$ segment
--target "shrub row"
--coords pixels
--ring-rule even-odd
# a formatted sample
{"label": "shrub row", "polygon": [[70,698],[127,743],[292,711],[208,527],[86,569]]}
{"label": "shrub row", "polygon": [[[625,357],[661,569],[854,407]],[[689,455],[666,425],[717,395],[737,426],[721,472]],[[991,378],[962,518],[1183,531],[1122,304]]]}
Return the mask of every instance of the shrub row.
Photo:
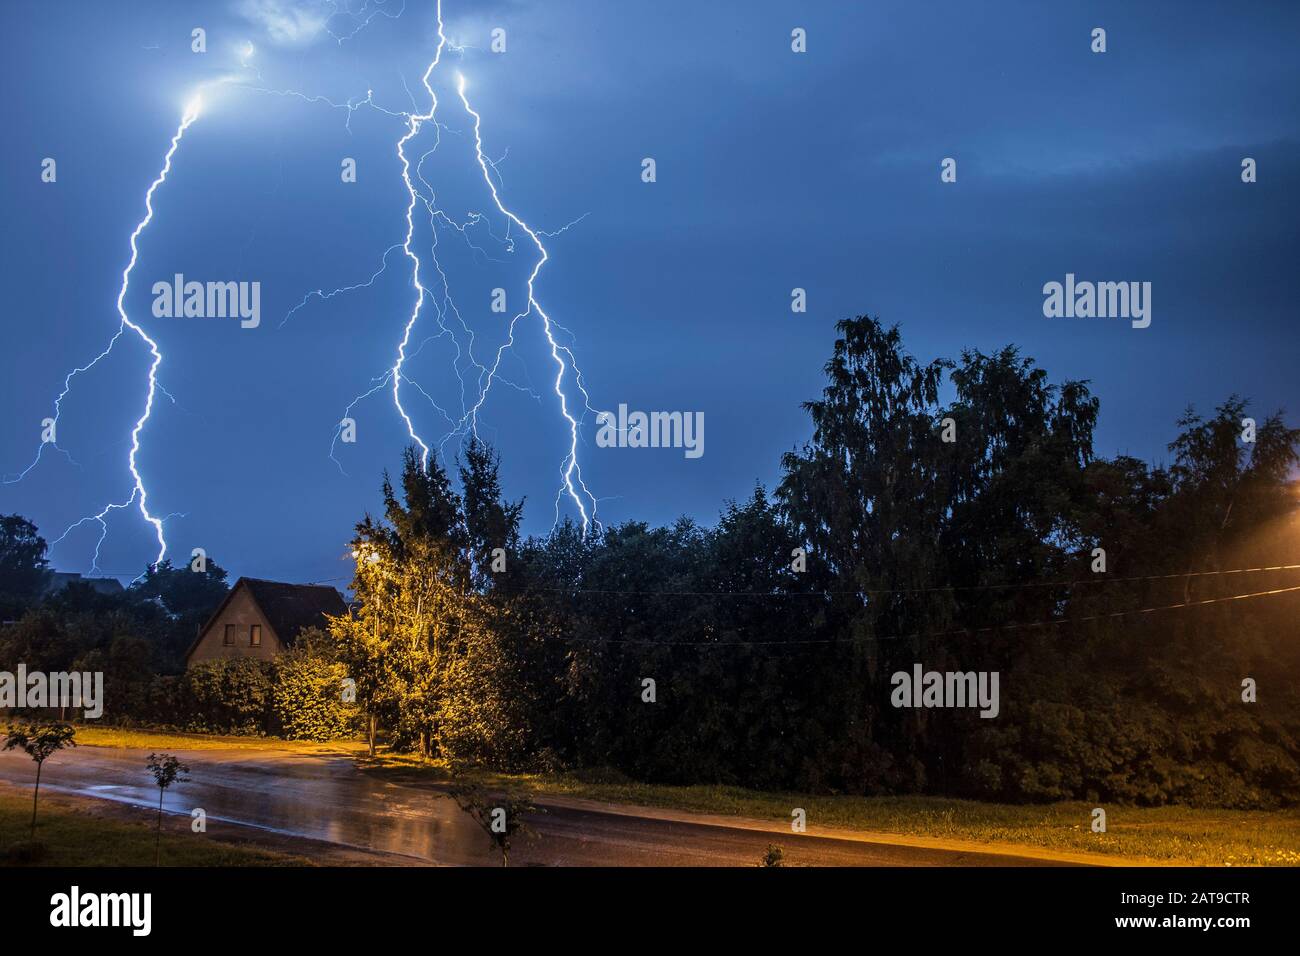
{"label": "shrub row", "polygon": [[297,648],[271,661],[247,659],[215,660],[197,663],[180,676],[158,676],[124,701],[119,712],[104,714],[111,721],[164,726],[192,732],[274,736],[302,740],[331,740],[357,733],[357,708],[343,699],[342,688],[345,674],[343,665],[308,648]]}

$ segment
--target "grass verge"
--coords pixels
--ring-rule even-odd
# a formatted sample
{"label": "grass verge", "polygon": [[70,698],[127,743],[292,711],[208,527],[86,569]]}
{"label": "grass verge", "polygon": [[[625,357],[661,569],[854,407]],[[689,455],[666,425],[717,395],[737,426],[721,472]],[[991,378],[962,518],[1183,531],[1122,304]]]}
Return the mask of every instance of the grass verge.
{"label": "grass verge", "polygon": [[309,753],[337,753],[341,751],[361,751],[365,746],[358,742],[345,740],[322,743],[261,737],[212,735],[147,729],[130,729],[83,724],[76,724],[76,743],[80,746],[147,749],[172,751],[193,750],[291,751]]}
{"label": "grass verge", "polygon": [[[85,803],[42,793],[37,813],[36,840],[45,850],[33,863],[37,865],[81,867],[112,866],[154,866],[155,831],[146,823],[121,821],[87,811]],[[189,833],[187,819],[184,833],[170,832],[166,818],[160,846],[159,866],[297,866],[312,865],[308,859],[252,847],[216,841],[202,835]],[[12,849],[28,844],[32,805],[30,789],[0,788],[0,866],[16,864],[6,859]]]}
{"label": "grass verge", "polygon": [[[1241,811],[1179,807],[1144,807],[1107,806],[1107,833],[1091,832],[1092,803],[1068,802],[1043,805],[1013,805],[933,797],[883,797],[827,796],[756,791],[732,786],[668,786],[635,782],[615,773],[516,775],[460,770],[457,777],[499,790],[522,791],[539,797],[566,796],[619,804],[750,818],[789,825],[793,808],[805,808],[809,826],[920,838],[1030,847],[1054,853],[1087,854],[1155,864],[1237,866],[1300,866],[1300,810]],[[374,761],[359,759],[362,769],[397,782],[445,784],[454,780],[448,766],[406,755],[383,753]]]}

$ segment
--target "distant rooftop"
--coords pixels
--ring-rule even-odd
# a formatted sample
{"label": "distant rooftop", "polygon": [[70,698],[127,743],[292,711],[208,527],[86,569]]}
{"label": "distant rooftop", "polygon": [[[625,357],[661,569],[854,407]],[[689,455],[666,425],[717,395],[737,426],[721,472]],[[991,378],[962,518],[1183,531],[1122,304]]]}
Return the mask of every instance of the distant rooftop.
{"label": "distant rooftop", "polygon": [[55,572],[50,572],[46,587],[42,596],[48,596],[64,589],[70,584],[77,583],[89,584],[97,592],[103,594],[118,594],[124,591],[123,585],[117,578],[109,577],[86,577],[77,572]]}

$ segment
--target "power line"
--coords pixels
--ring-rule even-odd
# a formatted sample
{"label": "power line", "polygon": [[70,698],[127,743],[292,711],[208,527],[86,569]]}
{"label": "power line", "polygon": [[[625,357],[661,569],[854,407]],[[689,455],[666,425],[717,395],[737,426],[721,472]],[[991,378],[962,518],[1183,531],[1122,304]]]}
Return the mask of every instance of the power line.
{"label": "power line", "polygon": [[[1014,630],[1024,630],[1085,623],[1135,615],[1139,615],[1270,596],[1300,591],[1300,585],[1291,587],[1153,607],[1127,610],[1063,619],[972,628],[955,629],[937,632],[872,636],[867,642],[969,635]],[[706,648],[740,646],[836,644],[859,642],[860,638],[833,638],[798,640],[732,641],[660,641],[640,639],[600,638],[591,639],[556,636],[546,636],[542,640],[573,643],[643,645],[661,647],[697,647]]]}
{"label": "power line", "polygon": [[[932,593],[989,590],[1013,590],[1033,588],[1065,588],[1103,584],[1185,579],[1202,577],[1300,570],[1300,564],[1283,565],[1131,576],[1097,575],[1088,579],[1072,579],[1052,581],[902,588],[829,589],[804,591],[625,589],[569,587],[531,585],[513,589],[503,587],[496,589],[498,593],[523,594],[533,592],[614,595],[704,597],[726,596],[767,598],[828,597],[837,596]],[[354,575],[344,575],[302,583],[318,585],[351,580]],[[124,571],[108,574],[128,574]]]}
{"label": "power line", "polygon": [[1179,579],[1208,576],[1280,571],[1300,569],[1300,564],[1278,566],[1121,577],[1098,576],[1093,578],[1055,581],[906,588],[872,588],[777,592],[778,591],[690,590],[634,590],[569,587],[528,587],[516,589],[513,593],[525,593],[531,590],[572,593],[683,596],[703,597],[716,596],[744,596],[777,598],[800,597],[824,597],[840,595],[925,593],[985,590],[1067,587],[1112,583]]}

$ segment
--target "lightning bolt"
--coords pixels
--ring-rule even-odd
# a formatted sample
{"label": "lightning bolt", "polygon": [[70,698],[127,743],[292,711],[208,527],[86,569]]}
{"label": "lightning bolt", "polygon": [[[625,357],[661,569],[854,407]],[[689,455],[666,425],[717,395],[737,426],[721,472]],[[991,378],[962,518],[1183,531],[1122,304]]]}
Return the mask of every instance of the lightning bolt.
{"label": "lightning bolt", "polygon": [[426,293],[420,278],[421,262],[411,246],[414,235],[414,213],[419,197],[411,177],[411,165],[404,148],[419,132],[424,122],[433,120],[439,100],[429,84],[429,77],[438,65],[446,42],[441,11],[441,0],[437,0],[437,30],[438,42],[434,57],[423,74],[421,82],[429,96],[431,104],[428,113],[409,115],[407,131],[397,142],[397,153],[402,166],[402,178],[409,194],[409,201],[406,212],[407,231],[403,247],[405,253],[412,263],[412,281],[417,291],[415,303],[398,345],[395,363],[391,370],[391,381],[394,405],[407,426],[408,435],[421,447],[421,466],[427,468],[429,447],[416,431],[414,425],[401,400],[402,367],[406,360],[406,350],[410,342],[411,334],[420,314]]}
{"label": "lightning bolt", "polygon": [[[581,422],[570,410],[570,397],[564,388],[566,374],[572,369],[573,383],[581,394],[584,409],[590,409],[590,400],[571,349],[557,341],[552,320],[535,296],[535,281],[549,254],[538,233],[503,203],[490,171],[496,167],[484,156],[481,132],[481,115],[471,107],[465,92],[465,76],[456,73],[457,92],[465,111],[473,118],[476,159],[496,208],[507,220],[526,234],[538,250],[538,258],[528,278],[527,309],[512,318],[506,343],[499,349],[491,370],[478,366],[485,375],[477,402],[465,415],[476,435],[478,413],[486,399],[499,368],[502,355],[513,343],[516,323],[535,310],[540,319],[557,369],[554,386],[561,413],[569,425],[569,449],[561,465],[561,489],[557,499],[557,521],[559,496],[566,492],[578,510],[584,532],[595,518],[596,501],[583,479],[578,458]],[[407,359],[406,351],[427,292],[421,281],[421,261],[412,248],[415,209],[420,197],[411,177],[411,164],[406,154],[406,145],[418,134],[423,123],[434,120],[439,102],[428,80],[440,62],[446,41],[441,11],[441,0],[437,0],[437,49],[421,80],[432,104],[427,113],[409,116],[407,132],[398,140],[397,151],[409,197],[406,214],[407,232],[403,248],[412,265],[412,280],[417,292],[415,303],[398,346],[396,362],[390,372],[394,403],[407,428],[408,434],[421,448],[421,465],[426,467],[430,449],[418,432],[401,401],[402,368]],[[446,288],[446,278],[439,265],[439,272]]]}
{"label": "lightning bolt", "polygon": [[381,8],[384,4],[383,0],[375,0],[376,8],[367,15],[368,0],[364,3],[359,11],[353,13],[345,7],[343,11],[339,10],[338,0],[327,0],[331,5],[333,12],[332,17],[345,15],[350,16],[354,19],[365,16],[364,20],[349,33],[340,35],[326,27],[327,33],[340,45],[353,38],[365,29],[375,17],[382,16],[391,19],[398,19],[405,10],[405,0],[402,0],[402,6],[395,14]]}
{"label": "lightning bolt", "polygon": [[[149,350],[150,359],[144,408],[131,431],[131,446],[128,455],[128,468],[133,480],[132,492],[126,501],[110,503],[97,513],[82,518],[72,524],[51,543],[51,550],[60,543],[76,528],[91,522],[99,523],[101,532],[96,544],[91,566],[92,572],[97,570],[101,549],[108,532],[107,519],[113,511],[126,509],[135,504],[145,522],[153,528],[158,545],[155,563],[162,562],[167,550],[163,523],[170,515],[160,518],[149,512],[148,494],[138,463],[142,432],[151,415],[157,393],[168,394],[158,383],[157,374],[164,357],[156,341],[131,319],[124,307],[131,276],[139,259],[138,240],[154,217],[153,199],[157,190],[166,180],[183,136],[198,117],[202,105],[201,94],[196,94],[189,102],[165,155],[162,168],[145,193],[145,215],[129,236],[130,258],[123,270],[116,306],[120,320],[118,328],[105,348],[87,364],[76,368],[65,377],[63,388],[56,399],[54,421],[56,430],[64,400],[70,391],[75,377],[88,371],[109,356],[116,344],[128,330],[135,333]],[[22,480],[39,462],[46,443],[42,443],[32,464],[9,483]]]}
{"label": "lightning bolt", "polygon": [[165,180],[171,168],[173,158],[186,131],[197,120],[202,104],[201,95],[196,95],[190,102],[165,156],[162,170],[150,186],[145,196],[146,214],[130,236],[131,257],[122,274],[122,282],[116,304],[122,325],[131,329],[147,344],[151,354],[151,362],[148,374],[148,387],[144,411],[132,431],[132,444],[127,463],[135,483],[130,500],[135,500],[145,521],[154,527],[159,548],[154,564],[163,561],[167,548],[162,519],[153,516],[148,509],[148,494],[138,468],[137,458],[140,447],[140,435],[151,414],[157,389],[157,371],[162,361],[162,354],[156,342],[138,325],[131,320],[123,305],[129,288],[130,276],[138,260],[138,238],[152,220],[154,213],[152,202],[154,193]]}
{"label": "lightning bolt", "polygon": [[[439,102],[430,80],[447,50],[463,53],[466,48],[447,40],[440,0],[435,0],[437,47],[420,80],[430,106],[423,111],[408,87],[412,111],[397,112],[375,103],[373,93],[341,103],[300,91],[245,87],[256,92],[297,98],[346,112],[349,135],[352,114],[364,106],[405,121],[405,129],[395,147],[408,197],[403,241],[388,247],[370,278],[326,292],[322,288],[309,292],[284,316],[281,326],[312,301],[370,287],[389,269],[389,256],[399,244],[409,264],[415,298],[396,346],[394,361],[345,407],[344,420],[361,401],[386,389],[411,441],[420,448],[421,467],[426,468],[434,444],[422,435],[404,401],[403,385],[412,386],[451,427],[436,444],[442,456],[449,440],[471,434],[478,438],[479,415],[496,381],[541,400],[536,393],[501,374],[502,357],[513,348],[517,323],[535,313],[539,317],[556,371],[553,387],[570,439],[561,463],[559,488],[556,497],[556,521],[560,519],[560,505],[566,493],[577,509],[584,532],[596,521],[596,500],[584,481],[578,457],[582,420],[594,409],[571,347],[557,339],[557,331],[573,341],[573,333],[552,319],[536,298],[534,283],[550,255],[542,240],[563,234],[586,215],[553,232],[534,229],[502,202],[498,184],[502,182],[497,162],[484,155],[481,134],[481,118],[466,98],[464,77],[456,73],[457,92],[467,114],[473,118],[476,159],[495,206],[508,223],[505,237],[496,235],[486,217],[472,211],[465,222],[455,222],[438,207],[432,187],[421,171],[424,161],[439,148],[443,126],[437,118]],[[500,263],[470,238],[470,228],[481,226],[509,254],[516,250],[512,230],[523,231],[539,255],[527,279],[527,307],[510,320],[506,342],[497,349],[489,367],[474,358],[475,337],[452,297],[450,283],[437,255],[439,226],[456,230],[475,253]],[[456,350],[452,365],[461,387],[459,422],[453,419],[408,372],[409,365],[427,343],[445,336],[450,338]],[[429,217],[433,240],[429,258],[436,273],[435,289],[426,285],[425,263],[415,241],[415,213],[421,203]],[[428,123],[434,126],[435,143],[415,161],[407,149]],[[438,330],[415,346],[415,332],[427,304],[433,309]],[[399,17],[406,7],[394,14],[375,6],[356,13],[367,24],[376,16]],[[343,471],[335,452],[344,424],[336,423],[328,457]],[[465,372],[475,372],[477,397],[471,405],[467,398]],[[447,322],[450,316],[469,340],[463,351],[460,337]],[[360,28],[344,36],[330,33],[340,44],[360,32]]]}
{"label": "lightning bolt", "polygon": [[[403,402],[402,384],[408,384],[429,402],[450,428],[439,442],[440,453],[454,436],[478,435],[479,415],[496,381],[541,399],[539,395],[501,375],[502,358],[514,345],[517,323],[535,313],[540,320],[556,370],[552,387],[570,435],[562,463],[555,510],[558,523],[562,498],[567,494],[579,513],[584,534],[596,520],[596,499],[585,483],[578,458],[581,422],[593,408],[572,348],[556,338],[557,330],[573,341],[572,333],[550,317],[536,297],[536,280],[550,255],[542,239],[559,236],[586,215],[553,232],[532,228],[502,201],[499,188],[505,188],[497,164],[483,153],[481,116],[468,102],[464,75],[456,73],[456,90],[465,111],[473,120],[476,159],[497,211],[507,219],[506,236],[497,236],[483,214],[471,212],[465,222],[455,222],[436,205],[433,188],[420,170],[425,160],[439,147],[442,127],[436,118],[439,102],[430,81],[446,50],[464,51],[445,36],[441,2],[436,0],[437,47],[420,80],[431,104],[425,112],[413,101],[411,113],[386,109],[374,101],[373,94],[341,103],[291,90],[275,90],[240,84],[255,92],[294,97],[346,111],[349,135],[352,114],[363,107],[405,120],[406,128],[395,147],[408,197],[405,238],[384,251],[379,268],[367,280],[328,292],[318,289],[309,293],[284,317],[281,327],[313,298],[323,299],[373,285],[387,269],[389,256],[399,245],[411,265],[411,280],[416,296],[397,346],[393,364],[347,406],[347,415],[361,401],[386,388],[411,440],[421,448],[421,466],[427,468],[431,445],[423,438]],[[449,280],[437,256],[438,226],[456,230],[474,252],[499,263],[469,237],[471,228],[480,226],[509,253],[516,251],[512,228],[526,235],[538,254],[527,281],[527,307],[510,319],[506,341],[498,348],[489,367],[474,358],[474,334],[452,299]],[[145,214],[129,236],[130,258],[123,270],[116,306],[120,322],[106,346],[91,361],[68,372],[55,402],[55,428],[75,379],[105,361],[128,330],[138,336],[150,355],[144,406],[132,429],[127,464],[133,482],[130,495],[72,523],[51,544],[57,547],[76,529],[92,522],[100,526],[90,570],[97,570],[111,514],[135,506],[154,532],[158,547],[155,563],[163,561],[168,549],[164,526],[175,515],[156,516],[149,509],[149,493],[138,463],[142,434],[152,414],[157,393],[170,397],[157,378],[164,357],[158,343],[126,312],[125,301],[139,256],[138,240],[154,218],[154,194],[167,179],[184,134],[197,119],[202,107],[201,92],[188,103],[165,155],[161,169],[144,194]],[[456,422],[406,370],[426,344],[448,335],[457,349],[453,367],[461,386],[461,418]],[[433,233],[432,263],[442,288],[440,297],[425,285],[423,260],[415,245],[415,210],[420,203],[425,207]],[[435,312],[438,331],[413,346],[414,333],[428,298]],[[436,143],[413,164],[406,148],[431,121]],[[24,480],[41,461],[47,443],[74,462],[71,455],[53,440],[41,443],[31,464],[16,476],[1,479],[5,485]],[[477,371],[477,399],[469,406],[463,369]],[[399,18],[405,7],[392,14],[377,3],[361,27],[377,16]],[[445,320],[452,315],[468,339],[467,352]],[[330,456],[342,470],[334,451],[343,426],[340,422],[330,446]],[[240,62],[247,69],[256,50],[248,43]],[[360,28],[345,36],[333,35],[340,44],[356,35]]]}
{"label": "lightning bolt", "polygon": [[[403,401],[402,384],[412,385],[452,427],[439,442],[440,452],[451,438],[472,433],[478,437],[479,414],[496,381],[537,397],[532,391],[501,376],[501,359],[514,345],[517,323],[535,312],[540,319],[556,370],[553,388],[569,433],[568,449],[561,463],[560,486],[556,498],[556,520],[565,493],[577,508],[584,532],[596,521],[596,500],[583,479],[578,453],[582,417],[593,408],[572,348],[556,339],[557,330],[573,339],[572,333],[550,317],[536,297],[534,283],[550,255],[542,240],[563,234],[586,215],[553,232],[534,229],[501,201],[498,185],[501,178],[497,164],[483,153],[480,115],[469,105],[464,77],[457,72],[457,93],[467,114],[473,118],[476,159],[495,206],[507,221],[507,236],[497,237],[482,214],[470,212],[466,223],[452,221],[431,198],[435,192],[421,171],[424,160],[439,147],[442,126],[437,119],[438,98],[429,81],[447,49],[463,51],[446,38],[440,0],[436,1],[437,47],[420,80],[430,104],[423,113],[412,95],[412,112],[402,114],[407,126],[395,147],[408,197],[405,236],[400,246],[410,263],[415,299],[396,348],[395,363],[347,405],[345,419],[359,402],[386,388],[411,440],[420,448],[421,466],[426,468],[432,445],[421,434]],[[509,227],[523,231],[539,254],[528,277],[527,308],[510,319],[506,342],[497,349],[490,368],[474,359],[474,335],[451,296],[449,280],[436,255],[438,225],[456,230],[473,250],[497,262],[469,238],[469,228],[480,225],[510,253],[516,248]],[[412,337],[428,299],[434,308],[439,332],[420,344],[448,335],[457,349],[453,366],[461,385],[462,418],[456,423],[405,370],[420,349],[411,350]],[[424,282],[424,263],[415,246],[415,210],[420,203],[425,206],[434,233],[431,261],[442,287],[441,301]],[[319,289],[309,293],[285,316],[285,322],[313,298],[327,299],[341,293],[371,286],[387,269],[391,245],[381,259],[380,268],[365,281],[326,292]],[[352,112],[365,105],[392,116],[396,114],[375,104],[369,91],[365,99],[341,104],[299,92],[261,90],[347,110],[349,125]],[[428,122],[434,124],[435,145],[414,163],[406,150]],[[471,407],[466,403],[462,362],[478,372],[477,398]],[[468,350],[462,353],[460,340],[445,323],[450,313],[468,337]],[[335,428],[329,456],[342,471],[334,450],[342,430],[342,421]],[[580,400],[565,389],[570,380]]]}
{"label": "lightning bolt", "polygon": [[[408,227],[405,239],[388,247],[381,257],[379,266],[367,279],[328,291],[317,289],[309,292],[281,319],[280,328],[314,299],[325,301],[345,293],[371,287],[388,271],[390,254],[400,247],[413,262],[413,286],[421,293],[414,312],[404,327],[404,341],[397,357],[398,373],[391,367],[373,379],[367,390],[354,397],[344,411],[344,420],[360,402],[395,383],[395,405],[408,428],[408,434],[414,433],[414,423],[401,404],[400,386],[403,382],[414,387],[447,422],[450,428],[440,443],[440,449],[453,437],[464,432],[463,421],[458,423],[403,369],[430,341],[449,336],[457,349],[453,366],[461,386],[461,413],[466,412],[465,381],[460,368],[463,359],[481,374],[488,371],[473,358],[474,333],[465,321],[450,294],[450,283],[436,255],[438,223],[454,229],[463,237],[468,247],[494,261],[501,261],[490,256],[469,238],[468,229],[484,221],[479,213],[470,213],[466,222],[456,223],[424,195],[409,177],[411,167],[407,163],[408,193],[426,206],[434,233],[434,253],[431,258],[443,285],[441,302],[420,282],[418,257],[413,249],[414,207],[408,207]],[[399,148],[399,161],[405,159],[404,146],[413,136],[410,129],[414,124],[416,135],[433,114],[399,113],[375,103],[371,90],[363,99],[351,98],[343,104],[296,90],[283,90],[244,85],[249,91],[299,99],[347,112],[346,130],[350,133],[351,114],[364,106],[386,115],[400,117],[406,122],[408,134]],[[425,339],[414,349],[410,351],[410,339],[425,296],[430,296],[440,332]],[[421,172],[422,164],[437,148],[441,140],[441,128],[434,119],[437,136],[434,147],[424,153],[414,165],[414,174],[432,195],[432,188]],[[345,422],[336,423],[328,455],[342,474],[347,475],[335,453]],[[468,349],[462,353],[460,341],[445,321],[448,311],[455,316],[462,330],[469,338]],[[428,444],[420,439],[424,452],[421,464],[427,467]],[[504,383],[531,395],[532,391],[502,378]],[[420,108],[411,97],[416,112]],[[430,89],[431,102],[437,103]]]}
{"label": "lightning bolt", "polygon": [[328,300],[338,295],[364,288],[371,288],[387,268],[387,260],[390,253],[395,249],[399,248],[403,244],[395,243],[387,248],[381,258],[381,266],[366,281],[334,289],[327,292],[322,289],[313,290],[305,295],[300,303],[290,310],[280,322],[282,329],[292,316],[307,305],[312,298],[318,298],[323,301]]}
{"label": "lightning bolt", "polygon": [[[512,318],[507,342],[498,352],[492,371],[471,414],[475,417],[487,396],[504,349],[513,344],[515,323],[535,309],[540,318],[557,370],[553,388],[559,401],[561,413],[568,423],[570,436],[569,450],[561,465],[562,493],[566,491],[578,509],[585,534],[590,520],[595,522],[596,500],[584,482],[578,461],[579,419],[574,417],[569,408],[570,399],[563,386],[566,373],[571,367],[575,386],[581,392],[584,409],[590,409],[590,397],[582,383],[581,374],[571,350],[557,341],[554,332],[555,324],[535,296],[535,283],[543,265],[549,260],[549,254],[538,233],[516,214],[504,205],[489,170],[491,165],[484,155],[481,134],[481,115],[472,108],[465,94],[466,82],[463,74],[457,73],[457,92],[467,113],[473,117],[475,150],[478,163],[497,209],[527,235],[537,249],[538,257],[527,282],[528,297],[526,310]],[[588,508],[578,490],[585,495],[592,511],[589,519]]]}
{"label": "lightning bolt", "polygon": [[[536,297],[535,283],[550,254],[542,240],[563,234],[586,215],[553,232],[533,228],[503,203],[498,187],[504,188],[498,164],[483,154],[481,118],[468,101],[464,76],[456,73],[456,91],[467,114],[473,118],[476,159],[497,211],[507,219],[506,235],[498,236],[482,213],[470,212],[465,222],[455,222],[436,205],[434,189],[422,173],[423,162],[439,147],[442,126],[436,118],[439,102],[430,81],[446,49],[463,53],[464,48],[446,39],[440,0],[436,5],[437,48],[420,81],[431,103],[424,113],[412,98],[412,112],[388,110],[375,102],[372,93],[340,103],[292,90],[275,90],[239,83],[254,92],[294,97],[346,111],[348,134],[353,113],[364,107],[405,121],[407,127],[395,147],[408,194],[405,238],[384,251],[379,268],[365,281],[326,292],[317,288],[286,314],[281,327],[313,298],[328,299],[345,292],[371,287],[387,269],[390,254],[400,246],[411,265],[411,282],[417,294],[396,349],[394,363],[347,406],[347,415],[361,401],[387,388],[410,437],[421,449],[421,465],[426,468],[431,450],[403,403],[402,384],[411,385],[450,426],[439,444],[440,454],[453,436],[478,435],[479,415],[496,381],[540,399],[532,389],[516,384],[501,374],[502,358],[514,345],[517,322],[537,313],[556,369],[553,388],[569,433],[568,449],[562,461],[556,503],[556,522],[565,493],[578,510],[584,534],[596,520],[596,500],[584,481],[578,458],[581,421],[593,409],[572,349],[556,338],[557,330],[573,341],[572,333],[550,317]],[[197,119],[202,107],[202,87],[185,109],[157,175],[144,195],[145,214],[129,236],[130,258],[123,270],[116,305],[120,324],[102,351],[87,363],[70,370],[54,403],[56,428],[75,379],[108,358],[127,331],[133,332],[148,349],[150,359],[143,410],[132,428],[127,464],[133,482],[130,495],[72,523],[51,544],[52,550],[78,528],[91,523],[100,525],[90,569],[97,572],[111,514],[134,506],[154,532],[158,547],[154,563],[162,562],[168,551],[164,524],[175,515],[155,516],[149,509],[149,493],[139,466],[142,433],[151,417],[157,393],[172,398],[157,379],[164,358],[158,343],[128,313],[124,304],[139,257],[138,240],[153,220],[155,193],[167,179],[184,134]],[[439,226],[456,230],[472,251],[492,261],[500,262],[470,238],[470,229],[481,226],[509,254],[516,250],[511,228],[523,231],[538,252],[527,281],[527,307],[510,320],[506,342],[499,347],[489,368],[474,358],[474,334],[452,298],[449,280],[437,256]],[[409,365],[428,343],[449,335],[457,351],[452,365],[461,385],[461,416],[458,422],[406,371]],[[415,209],[423,203],[433,232],[432,262],[442,287],[440,298],[424,284],[423,261],[415,246]],[[413,346],[414,332],[428,298],[434,310],[439,331]],[[434,145],[413,164],[406,148],[431,121],[436,135]],[[0,479],[1,484],[23,481],[41,461],[47,444],[76,464],[71,455],[53,440],[41,443],[32,462],[15,476]],[[468,405],[464,370],[477,371],[477,400]],[[376,4],[361,28],[377,16],[399,18],[405,7],[393,14]],[[452,315],[469,341],[466,352],[446,320]],[[330,458],[343,470],[334,453],[342,427],[340,422],[330,446]],[[246,70],[256,50],[248,43],[240,58]],[[360,28],[345,36],[332,35],[341,44],[360,32]],[[565,387],[570,380],[578,398]]]}
{"label": "lightning bolt", "polygon": [[[421,113],[412,96],[413,112],[397,113],[376,104],[370,90],[364,99],[337,103],[326,98],[297,91],[248,87],[256,92],[300,98],[309,103],[322,103],[334,109],[346,109],[349,134],[352,114],[365,105],[389,116],[401,116],[406,122],[406,132],[398,141],[396,149],[409,199],[405,215],[406,229],[404,240],[387,249],[381,259],[380,267],[365,281],[326,292],[320,288],[308,293],[282,320],[281,327],[314,297],[326,300],[340,294],[372,286],[388,269],[388,255],[399,245],[411,263],[416,299],[399,341],[393,366],[371,382],[371,387],[354,398],[345,409],[344,419],[358,403],[390,385],[395,408],[405,425],[409,437],[421,448],[421,466],[427,468],[430,446],[419,433],[403,402],[401,387],[404,382],[415,388],[450,424],[455,433],[456,423],[419,384],[404,372],[405,365],[424,345],[411,352],[412,336],[430,291],[424,286],[421,276],[422,261],[413,248],[415,226],[414,217],[417,204],[423,202],[433,221],[439,217],[464,235],[467,226],[476,222],[476,217],[466,224],[453,223],[421,195],[412,178],[412,165],[405,148],[420,132],[426,122],[432,121],[440,136],[436,119],[437,97],[429,83],[429,78],[440,62],[443,50],[447,45],[439,3],[437,7],[438,43],[434,57],[422,75],[422,84],[431,101],[428,111]],[[437,337],[449,334],[458,351],[454,365],[460,378],[459,366],[463,356],[458,339],[445,324],[446,305],[455,314],[462,328],[470,337],[469,362],[481,372],[486,370],[473,359],[472,346],[473,334],[450,299],[446,276],[434,255],[434,262],[444,286],[443,304],[434,303],[440,332]],[[342,467],[334,453],[343,425],[342,420],[336,425],[329,455],[342,472]],[[419,165],[434,150],[429,150],[416,165],[416,175],[428,186],[419,171]],[[340,43],[356,34],[359,30],[341,38],[333,34]],[[461,377],[463,412],[464,408],[464,381]],[[365,23],[381,12],[373,11]]]}

